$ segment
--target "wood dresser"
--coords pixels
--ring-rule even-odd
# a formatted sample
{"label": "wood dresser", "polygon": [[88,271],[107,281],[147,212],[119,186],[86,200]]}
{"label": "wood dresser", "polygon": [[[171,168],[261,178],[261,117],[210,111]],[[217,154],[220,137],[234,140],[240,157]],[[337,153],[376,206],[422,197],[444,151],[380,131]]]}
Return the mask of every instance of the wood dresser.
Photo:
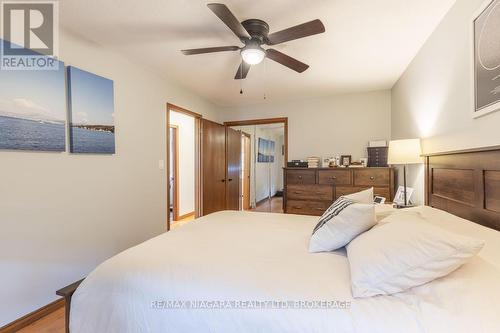
{"label": "wood dresser", "polygon": [[387,167],[373,168],[284,168],[284,193],[283,208],[285,213],[293,214],[312,215],[322,215],[327,208],[340,196],[353,193],[374,187],[374,194],[380,196],[385,197],[390,202],[394,196],[394,169]]}

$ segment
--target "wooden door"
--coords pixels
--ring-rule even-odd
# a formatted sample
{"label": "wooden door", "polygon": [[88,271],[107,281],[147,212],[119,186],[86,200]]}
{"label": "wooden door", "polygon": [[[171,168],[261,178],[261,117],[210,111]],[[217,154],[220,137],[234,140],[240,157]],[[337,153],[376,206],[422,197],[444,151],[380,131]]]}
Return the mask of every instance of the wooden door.
{"label": "wooden door", "polygon": [[239,210],[240,206],[240,196],[241,198],[239,182],[241,167],[241,132],[228,127],[226,129],[226,144],[227,178],[226,191],[226,208],[229,210]]}
{"label": "wooden door", "polygon": [[203,215],[205,215],[226,209],[226,131],[224,126],[204,119],[202,121],[202,175],[203,192],[202,205]]}
{"label": "wooden door", "polygon": [[250,210],[250,181],[251,175],[250,177],[251,161],[251,140],[249,136],[243,135],[243,143],[242,147],[244,151],[243,155],[242,176],[243,181],[242,182],[242,210]]}

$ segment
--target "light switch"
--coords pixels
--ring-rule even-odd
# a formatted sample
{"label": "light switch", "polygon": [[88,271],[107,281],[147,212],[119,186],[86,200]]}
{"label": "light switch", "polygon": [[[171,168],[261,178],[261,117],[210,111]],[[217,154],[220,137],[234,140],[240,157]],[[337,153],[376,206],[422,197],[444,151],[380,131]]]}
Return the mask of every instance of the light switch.
{"label": "light switch", "polygon": [[165,164],[164,160],[159,160],[158,166],[160,170],[164,170],[165,166]]}

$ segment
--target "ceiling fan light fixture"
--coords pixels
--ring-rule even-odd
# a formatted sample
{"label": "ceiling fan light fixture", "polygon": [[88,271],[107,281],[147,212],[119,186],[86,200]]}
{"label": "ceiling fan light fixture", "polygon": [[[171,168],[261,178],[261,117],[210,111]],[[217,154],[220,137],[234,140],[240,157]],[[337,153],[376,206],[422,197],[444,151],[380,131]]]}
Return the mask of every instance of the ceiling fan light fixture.
{"label": "ceiling fan light fixture", "polygon": [[243,48],[236,46],[228,46],[210,47],[182,50],[183,55],[191,55],[240,50],[240,55],[242,59],[234,79],[237,80],[245,79],[251,66],[261,63],[266,57],[299,73],[304,72],[310,66],[272,48],[263,49],[261,45],[266,45],[271,46],[325,32],[325,27],[321,21],[317,19],[269,34],[269,26],[265,21],[258,19],[248,19],[240,22],[226,5],[221,3],[208,3],[207,6],[234,34],[245,45]]}
{"label": "ceiling fan light fixture", "polygon": [[251,45],[253,46],[248,46],[244,48],[241,52],[242,59],[248,64],[251,65],[255,65],[260,63],[265,57],[266,53],[264,49],[259,46],[255,45]]}

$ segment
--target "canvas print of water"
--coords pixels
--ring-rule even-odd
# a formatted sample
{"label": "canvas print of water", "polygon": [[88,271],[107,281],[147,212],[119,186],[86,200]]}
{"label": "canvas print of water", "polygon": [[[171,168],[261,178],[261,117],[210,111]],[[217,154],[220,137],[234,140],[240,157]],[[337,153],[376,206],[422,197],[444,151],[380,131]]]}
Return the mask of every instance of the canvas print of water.
{"label": "canvas print of water", "polygon": [[258,155],[257,162],[264,163],[274,163],[274,159],[275,143],[274,141],[261,138],[258,138]]}
{"label": "canvas print of water", "polygon": [[[65,150],[65,130],[66,106],[64,64],[60,61],[58,70],[2,70],[0,74],[0,149],[17,150],[48,151],[60,152]],[[9,41],[0,40],[3,44]]]}
{"label": "canvas print of water", "polygon": [[114,98],[113,81],[83,70],[71,66],[67,68],[68,74],[68,96],[70,112],[70,152],[75,153],[114,154],[115,150],[114,104]]}

